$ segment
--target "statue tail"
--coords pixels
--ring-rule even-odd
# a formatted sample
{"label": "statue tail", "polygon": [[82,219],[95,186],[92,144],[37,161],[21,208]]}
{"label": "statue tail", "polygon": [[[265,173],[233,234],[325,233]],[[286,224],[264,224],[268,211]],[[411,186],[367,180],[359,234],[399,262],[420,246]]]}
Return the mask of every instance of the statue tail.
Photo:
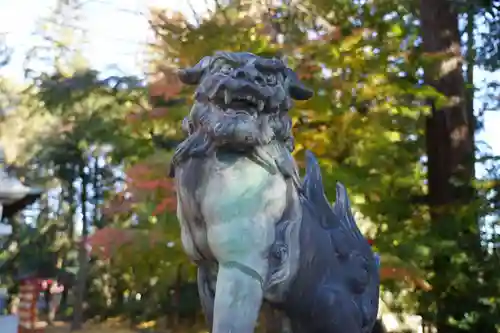
{"label": "statue tail", "polygon": [[325,229],[337,228],[339,227],[347,231],[354,238],[360,240],[365,240],[354,219],[350,205],[350,203],[346,189],[340,182],[337,182],[336,189],[336,200],[333,208],[329,203],[325,193],[322,181],[321,171],[317,160],[312,152],[306,151],[306,173],[303,184],[303,190],[308,202],[314,206],[321,224]]}
{"label": "statue tail", "polygon": [[[344,259],[338,262],[339,268],[346,272],[346,290],[351,291],[351,301],[357,304],[362,320],[361,328],[358,332],[370,332],[377,317],[379,292],[379,278],[377,258],[374,254],[368,242],[363,236],[354,219],[346,189],[340,182],[336,184],[336,201],[332,208],[325,195],[320,170],[317,160],[311,152],[307,152],[307,167],[302,190],[305,197],[304,203],[314,215],[315,220],[319,221],[328,234],[333,250]],[[362,276],[366,273],[368,277],[368,281]]]}

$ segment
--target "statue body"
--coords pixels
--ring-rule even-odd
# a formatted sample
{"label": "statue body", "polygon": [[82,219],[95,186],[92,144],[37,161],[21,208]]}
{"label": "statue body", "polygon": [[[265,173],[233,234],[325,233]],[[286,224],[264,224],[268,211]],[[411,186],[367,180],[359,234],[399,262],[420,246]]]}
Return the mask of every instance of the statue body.
{"label": "statue body", "polygon": [[183,83],[197,85],[195,103],[183,126],[189,137],[179,145],[172,162],[172,176],[176,177],[178,205],[177,212],[181,227],[183,245],[187,254],[198,266],[198,285],[201,302],[213,333],[253,333],[262,302],[267,302],[283,312],[289,319],[294,333],[369,333],[377,318],[379,281],[377,265],[369,244],[362,236],[351,214],[346,191],[342,185],[337,185],[337,198],[334,208],[329,204],[324,193],[319,166],[312,154],[308,152],[306,176],[302,182],[291,153],[294,149],[289,112],[293,100],[308,100],[313,94],[300,83],[294,72],[287,68],[281,60],[262,58],[249,53],[218,52],[213,56],[202,59],[195,67],[181,71],[179,75]]}

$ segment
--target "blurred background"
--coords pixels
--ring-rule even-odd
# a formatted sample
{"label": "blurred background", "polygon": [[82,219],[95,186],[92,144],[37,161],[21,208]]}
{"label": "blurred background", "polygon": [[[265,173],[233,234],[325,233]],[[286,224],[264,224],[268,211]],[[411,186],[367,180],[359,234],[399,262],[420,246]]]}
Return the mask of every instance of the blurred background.
{"label": "blurred background", "polygon": [[[197,296],[194,268],[182,251],[175,213],[175,189],[168,175],[170,156],[183,137],[179,124],[190,108],[192,88],[185,87],[176,79],[176,69],[191,65],[216,50],[245,51],[283,58],[316,93],[310,101],[297,103],[292,113],[297,146],[294,154],[301,167],[305,148],[314,151],[321,163],[327,195],[335,201],[335,181],[342,181],[349,190],[360,228],[381,256],[381,311],[375,332],[500,333],[500,138],[498,134],[500,126],[500,0],[239,0],[0,0],[0,143],[5,150],[7,171],[31,185],[42,187],[45,193],[36,203],[2,223],[10,231],[0,238],[0,308],[5,313],[16,312],[20,283],[28,276],[46,281],[39,300],[40,321],[48,322],[47,333],[74,330],[107,332],[206,332]],[[287,332],[279,315],[264,307],[259,325],[260,332]]]}

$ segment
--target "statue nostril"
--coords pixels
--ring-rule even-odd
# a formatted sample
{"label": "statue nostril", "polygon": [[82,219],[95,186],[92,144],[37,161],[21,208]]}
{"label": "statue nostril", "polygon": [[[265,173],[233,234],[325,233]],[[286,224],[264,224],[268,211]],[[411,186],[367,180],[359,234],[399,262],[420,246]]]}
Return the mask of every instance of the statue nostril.
{"label": "statue nostril", "polygon": [[256,83],[260,85],[262,85],[266,82],[265,81],[262,77],[258,76],[254,78],[255,83]]}
{"label": "statue nostril", "polygon": [[246,74],[244,71],[239,70],[234,73],[234,77],[237,78],[241,79],[242,78],[246,78],[247,75]]}

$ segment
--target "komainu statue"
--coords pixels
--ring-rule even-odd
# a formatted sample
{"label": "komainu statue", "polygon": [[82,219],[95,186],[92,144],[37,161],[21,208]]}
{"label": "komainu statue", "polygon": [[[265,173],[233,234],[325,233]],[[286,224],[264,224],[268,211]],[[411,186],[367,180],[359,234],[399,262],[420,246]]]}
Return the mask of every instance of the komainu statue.
{"label": "komainu statue", "polygon": [[376,319],[378,307],[379,279],[376,260],[368,242],[363,236],[354,221],[345,187],[338,183],[335,206],[331,206],[325,195],[319,166],[313,154],[308,152],[305,179],[301,179],[291,152],[294,148],[289,112],[293,100],[308,100],[314,94],[300,82],[296,74],[279,59],[263,58],[250,53],[218,52],[203,59],[193,67],[179,71],[179,77],[184,84],[197,85],[193,107],[182,125],[188,136],[178,147],[173,157],[171,175],[176,178],[178,205],[177,212],[181,227],[182,241],[186,253],[198,265],[198,285],[202,306],[213,333],[253,333],[262,303],[266,301],[285,315],[294,333],[369,333]]}

